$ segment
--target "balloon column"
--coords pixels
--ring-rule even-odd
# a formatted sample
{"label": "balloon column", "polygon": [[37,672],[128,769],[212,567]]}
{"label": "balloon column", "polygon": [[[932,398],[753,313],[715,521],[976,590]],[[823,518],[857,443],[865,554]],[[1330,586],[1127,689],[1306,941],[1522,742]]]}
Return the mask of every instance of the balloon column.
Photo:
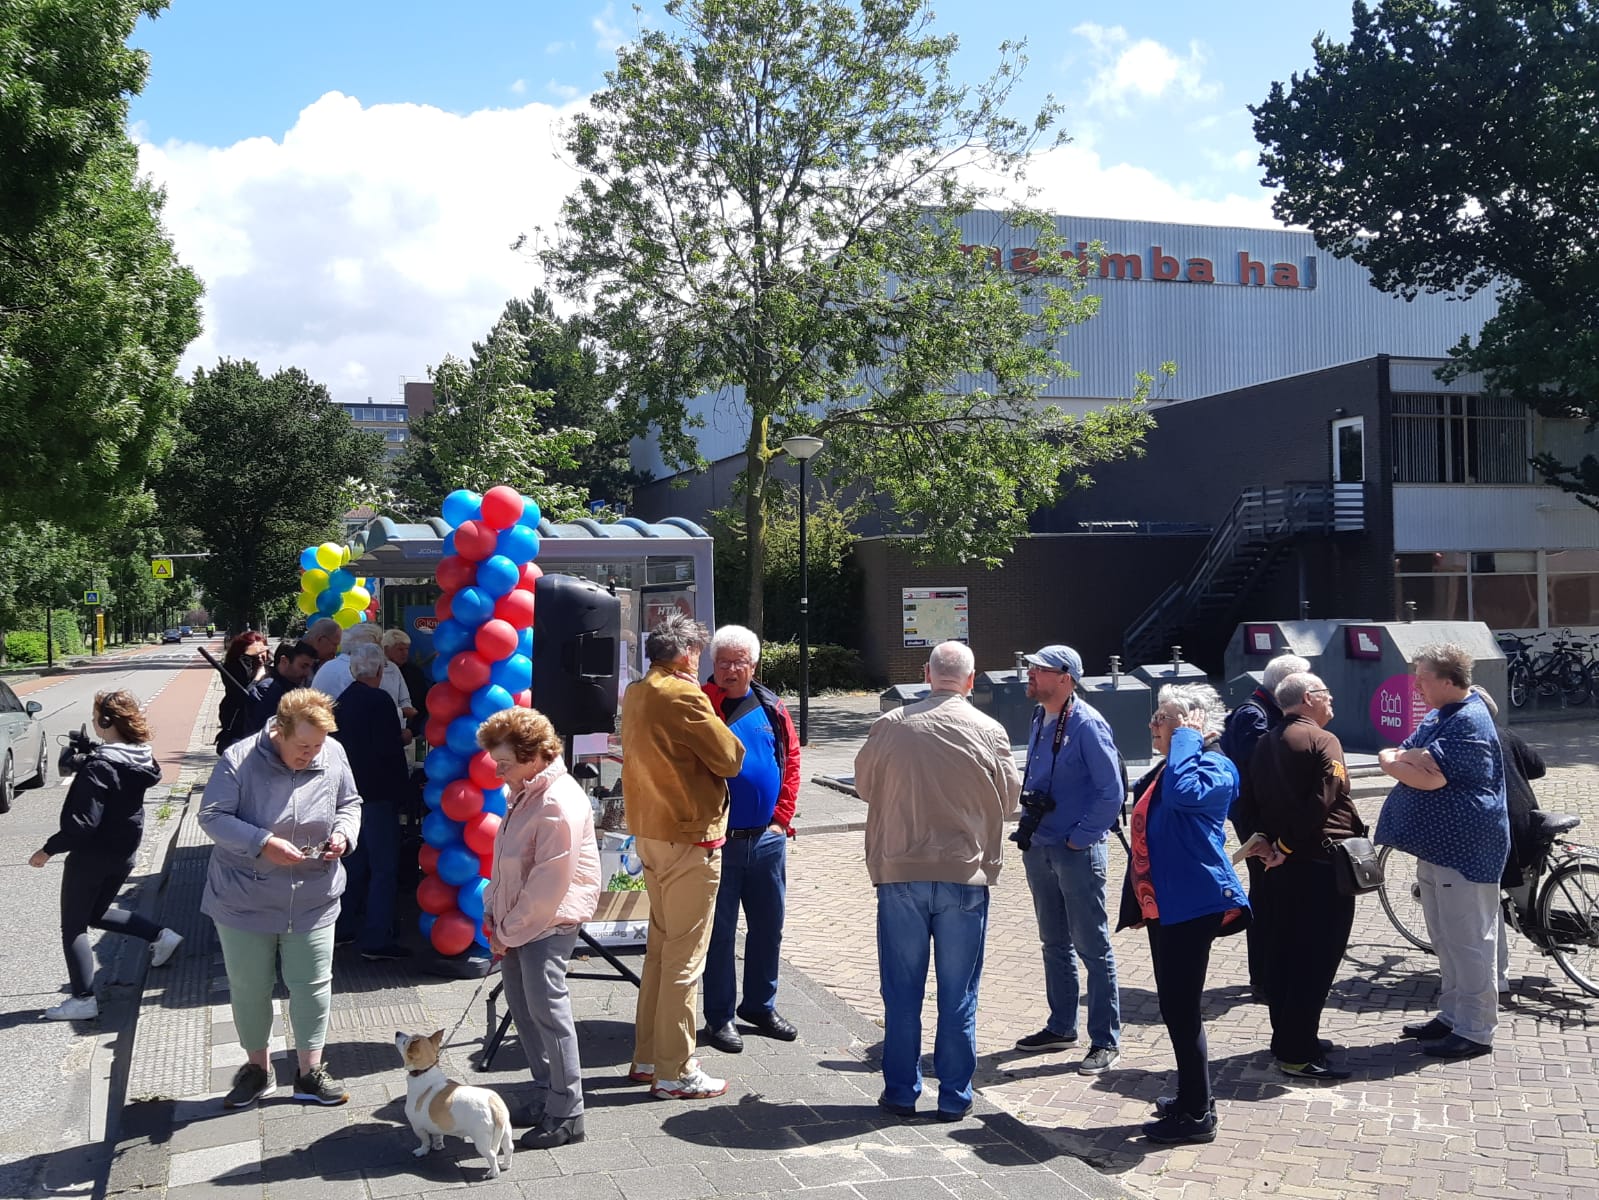
{"label": "balloon column", "polygon": [[443,519],[451,527],[435,577],[443,591],[435,609],[433,687],[429,690],[425,798],[429,811],[421,827],[425,845],[419,855],[424,877],[417,891],[423,933],[441,954],[454,955],[488,942],[483,930],[484,894],[491,871],[494,840],[508,802],[491,757],[477,746],[478,728],[490,715],[513,706],[531,707],[534,588],[541,571],[533,562],[539,548],[539,506],[509,486],[498,486],[482,495],[459,489],[444,499]]}
{"label": "balloon column", "polygon": [[346,567],[352,558],[348,546],[327,542],[317,546],[307,547],[300,553],[301,592],[297,600],[299,611],[309,618],[330,617],[346,629],[372,618],[374,602],[365,579],[356,576]]}

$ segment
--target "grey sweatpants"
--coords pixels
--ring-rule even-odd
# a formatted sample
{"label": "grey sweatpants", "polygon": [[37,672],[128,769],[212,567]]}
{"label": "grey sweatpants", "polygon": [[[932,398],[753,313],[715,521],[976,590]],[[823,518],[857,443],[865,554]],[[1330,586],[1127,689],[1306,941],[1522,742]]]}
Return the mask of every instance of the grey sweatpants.
{"label": "grey sweatpants", "polygon": [[579,1050],[566,979],[567,965],[577,939],[577,932],[555,934],[509,949],[501,965],[504,992],[536,1089],[529,1106],[559,1120],[582,1114],[584,1108]]}

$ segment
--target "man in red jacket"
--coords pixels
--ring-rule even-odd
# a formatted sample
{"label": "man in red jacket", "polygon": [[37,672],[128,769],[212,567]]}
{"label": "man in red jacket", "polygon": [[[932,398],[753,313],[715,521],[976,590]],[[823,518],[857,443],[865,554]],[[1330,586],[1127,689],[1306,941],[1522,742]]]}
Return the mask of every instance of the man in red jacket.
{"label": "man in red jacket", "polygon": [[[741,772],[729,780],[730,813],[712,934],[707,956],[703,987],[707,1042],[725,1053],[740,1053],[744,1042],[734,1022],[734,1014],[758,1030],[780,1040],[794,1040],[798,1030],[775,1009],[786,887],[786,850],[800,782],[800,745],[795,727],[779,697],[753,678],[761,654],[759,638],[745,626],[725,625],[716,632],[710,647],[714,679],[703,687],[713,706],[746,748]],[[737,1004],[734,952],[735,934],[741,905],[746,925],[742,1004]]]}

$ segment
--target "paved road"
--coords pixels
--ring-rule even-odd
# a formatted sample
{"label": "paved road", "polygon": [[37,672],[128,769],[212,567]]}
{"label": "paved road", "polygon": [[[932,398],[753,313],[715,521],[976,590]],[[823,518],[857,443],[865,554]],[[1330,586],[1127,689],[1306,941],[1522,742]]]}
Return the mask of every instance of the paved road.
{"label": "paved road", "polygon": [[[56,737],[87,722],[94,693],[127,687],[149,704],[166,785],[187,763],[191,730],[211,673],[193,644],[144,649],[95,660],[64,674],[17,682],[12,686],[26,700],[39,700],[50,741],[50,782],[44,789],[19,791],[11,813],[0,817],[0,906],[9,936],[0,941],[0,1027],[7,1052],[0,1056],[0,1091],[5,1097],[0,1133],[0,1196],[25,1197],[42,1180],[56,1191],[90,1179],[88,1156],[57,1153],[95,1142],[102,1133],[106,1107],[103,1093],[112,1060],[112,1047],[134,1000],[126,988],[135,964],[123,939],[112,937],[97,945],[104,990],[99,1024],[79,1026],[41,1020],[39,1013],[64,995],[65,973],[59,942],[58,908],[59,860],[38,871],[25,860],[56,827],[65,789],[55,776]],[[157,818],[167,787],[151,792],[147,809],[146,852],[152,849],[164,827]]]}

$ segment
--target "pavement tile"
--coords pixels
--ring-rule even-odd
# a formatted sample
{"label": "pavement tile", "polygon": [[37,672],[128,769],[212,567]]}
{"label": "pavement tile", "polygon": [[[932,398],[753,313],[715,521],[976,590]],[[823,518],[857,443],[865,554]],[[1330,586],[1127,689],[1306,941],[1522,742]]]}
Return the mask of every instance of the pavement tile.
{"label": "pavement tile", "polygon": [[307,1177],[289,1181],[268,1181],[265,1185],[265,1200],[366,1200],[367,1191],[364,1179],[358,1171]]}
{"label": "pavement tile", "polygon": [[886,1178],[885,1172],[868,1158],[863,1150],[840,1149],[829,1153],[808,1153],[783,1155],[777,1160],[794,1178],[802,1189],[828,1185],[882,1180]]}
{"label": "pavement tile", "polygon": [[229,1111],[222,1109],[219,1103],[208,1103],[194,1119],[175,1125],[166,1144],[169,1152],[175,1154],[187,1151],[226,1145],[258,1138],[260,1133],[260,1119],[252,1110]]}
{"label": "pavement tile", "polygon": [[230,1179],[223,1181],[204,1181],[166,1188],[162,1200],[262,1200],[266,1197],[262,1183]]}
{"label": "pavement tile", "polygon": [[172,1154],[168,1187],[180,1187],[190,1183],[213,1182],[227,1178],[249,1179],[260,1175],[262,1155],[259,1138]]}
{"label": "pavement tile", "polygon": [[716,1186],[693,1165],[678,1164],[667,1170],[648,1168],[609,1172],[610,1178],[626,1200],[696,1200],[716,1194]]}
{"label": "pavement tile", "polygon": [[645,1163],[656,1168],[686,1163],[700,1165],[709,1164],[728,1164],[733,1161],[730,1153],[720,1145],[709,1141],[687,1141],[668,1136],[656,1134],[628,1138],[628,1144],[641,1155]]}

